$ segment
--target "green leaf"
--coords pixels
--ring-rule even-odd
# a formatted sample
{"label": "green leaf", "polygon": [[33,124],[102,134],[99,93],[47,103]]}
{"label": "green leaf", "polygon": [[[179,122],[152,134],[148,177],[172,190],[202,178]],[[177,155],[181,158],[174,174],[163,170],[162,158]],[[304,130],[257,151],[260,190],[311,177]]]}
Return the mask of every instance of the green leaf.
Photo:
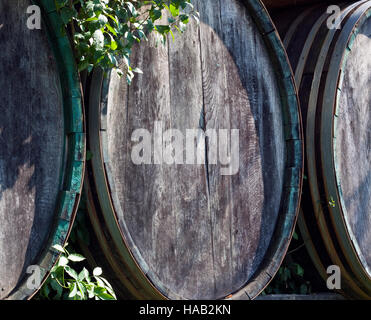
{"label": "green leaf", "polygon": [[161,10],[154,10],[150,12],[150,17],[152,21],[155,21],[161,18],[162,17],[162,13]]}
{"label": "green leaf", "polygon": [[62,253],[65,253],[66,252],[64,248],[60,245],[58,244],[56,244],[51,247],[58,251]]}
{"label": "green leaf", "polygon": [[65,25],[69,23],[75,15],[76,14],[75,10],[68,7],[63,7],[60,11],[60,15],[62,20]]}
{"label": "green leaf", "polygon": [[68,260],[70,260],[74,262],[80,262],[84,260],[85,260],[85,256],[84,258],[83,256],[79,254],[73,253],[74,254],[70,254],[68,257]]}
{"label": "green leaf", "polygon": [[[71,284],[70,288],[70,292],[68,296],[70,298],[74,298],[76,296],[78,288],[77,287],[76,283],[74,282],[75,283]],[[71,287],[72,285],[72,289]]]}
{"label": "green leaf", "polygon": [[81,299],[85,300],[86,289],[84,285],[81,284],[83,283],[77,282],[77,285],[79,290],[78,294],[80,295]]}
{"label": "green leaf", "polygon": [[156,25],[155,28],[160,34],[166,34],[171,30],[169,26],[165,25]]}
{"label": "green leaf", "polygon": [[297,275],[301,276],[301,278],[304,274],[304,269],[298,264],[296,264],[297,269],[296,271]]}
{"label": "green leaf", "polygon": [[78,275],[75,270],[74,271],[71,267],[67,266],[66,265],[65,270],[72,278],[76,280],[78,279]]}
{"label": "green leaf", "polygon": [[108,22],[108,20],[106,16],[102,14],[100,14],[98,18],[98,20],[100,24],[101,27],[105,26]]}
{"label": "green leaf", "polygon": [[94,292],[94,294],[102,300],[116,300],[115,298],[108,293],[104,287],[95,287]]}
{"label": "green leaf", "polygon": [[[55,0],[57,10],[64,24],[74,22],[75,30],[72,42],[74,46],[79,71],[88,70],[89,72],[95,67],[102,67],[106,73],[110,68],[118,68],[119,64],[118,57],[124,57],[124,62],[129,70],[126,74],[127,82],[131,83],[134,76],[133,70],[138,70],[130,65],[131,49],[136,42],[147,41],[147,36],[153,32],[160,34],[161,43],[166,44],[168,33],[174,38],[173,31],[177,30],[182,34],[191,16],[199,20],[199,15],[189,0],[154,0],[150,1],[118,0]],[[164,9],[168,10],[171,16],[164,25],[155,26],[154,23],[162,18]],[[143,10],[139,10],[145,5],[149,6]],[[187,8],[186,12],[182,11]]]}
{"label": "green leaf", "polygon": [[90,284],[86,286],[88,294],[88,296],[90,299],[94,298],[95,294],[94,295],[94,290],[95,286],[91,284],[90,286]]}
{"label": "green leaf", "polygon": [[181,14],[183,15],[179,15],[181,16],[179,17],[182,22],[182,23],[187,24],[189,21],[189,16],[187,15]]}
{"label": "green leaf", "polygon": [[102,269],[100,267],[96,267],[93,271],[93,275],[96,276],[100,276],[102,273]]}
{"label": "green leaf", "polygon": [[178,16],[180,11],[179,12],[179,7],[175,6],[174,4],[170,4],[170,11],[173,17],[177,17]]}
{"label": "green leaf", "polygon": [[111,42],[111,48],[114,52],[118,47],[118,44],[112,37]]}
{"label": "green leaf", "polygon": [[51,280],[50,285],[56,292],[55,300],[56,298],[57,300],[61,298],[62,297],[63,289],[58,283],[57,281],[52,281]]}
{"label": "green leaf", "polygon": [[97,48],[102,49],[103,49],[104,45],[104,37],[103,32],[99,29],[93,33],[93,36],[94,44]]}
{"label": "green leaf", "polygon": [[89,282],[90,282],[89,279],[90,281],[89,277],[89,273],[88,270],[84,267],[82,271],[79,273],[78,278],[79,281],[83,281],[85,279]]}
{"label": "green leaf", "polygon": [[109,294],[105,292],[102,293],[98,295],[100,299],[101,298],[103,300],[117,300]]}
{"label": "green leaf", "polygon": [[299,238],[297,233],[295,231],[293,234],[293,239],[298,240]]}
{"label": "green leaf", "polygon": [[109,32],[110,32],[115,36],[117,36],[117,33],[110,24],[106,23],[108,24],[105,25]]}
{"label": "green leaf", "polygon": [[131,71],[135,72],[133,73],[143,74],[143,71],[139,68],[137,67]]}
{"label": "green leaf", "polygon": [[58,265],[58,266],[62,266],[62,267],[67,265],[68,263],[68,259],[64,256],[63,255],[59,258]]}

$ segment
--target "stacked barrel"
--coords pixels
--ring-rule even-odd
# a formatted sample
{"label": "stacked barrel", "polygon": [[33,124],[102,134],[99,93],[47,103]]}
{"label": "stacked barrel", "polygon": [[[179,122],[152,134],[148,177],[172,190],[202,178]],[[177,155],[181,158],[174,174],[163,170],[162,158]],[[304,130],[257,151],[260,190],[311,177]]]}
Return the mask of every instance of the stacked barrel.
{"label": "stacked barrel", "polygon": [[[199,23],[192,21],[183,35],[177,35],[161,46],[153,35],[133,48],[131,63],[143,70],[130,85],[113,70],[108,72],[96,69],[87,79],[84,89],[87,125],[85,129],[81,87],[72,49],[53,1],[36,1],[42,12],[42,29],[36,30],[27,28],[27,8],[34,3],[29,0],[3,0],[0,5],[0,40],[4,49],[0,53],[1,112],[0,117],[0,299],[26,299],[32,297],[49,273],[58,256],[51,245],[66,243],[80,199],[83,178],[91,230],[91,244],[81,246],[90,261],[101,266],[120,297],[126,299],[255,299],[274,277],[286,254],[297,219],[309,253],[324,280],[328,278],[327,267],[337,265],[343,278],[341,292],[349,298],[371,299],[371,132],[370,128],[371,82],[371,1],[340,3],[330,12],[324,1],[192,0],[201,17]],[[29,267],[41,270],[39,286],[30,286]],[[85,164],[85,131],[88,138],[86,142],[92,156]]]}
{"label": "stacked barrel", "polygon": [[30,16],[26,14],[33,3],[28,0],[2,0],[0,4],[0,41],[2,50],[0,52],[0,125],[0,299],[23,299],[30,298],[47,277],[58,256],[58,252],[52,249],[53,245],[64,245],[70,232],[80,197],[84,172],[85,150],[85,141],[83,115],[79,78],[73,54],[66,33],[62,34],[62,23],[52,2],[47,0],[48,6],[41,6],[43,18],[41,29],[34,29],[27,21]]}
{"label": "stacked barrel", "polygon": [[353,298],[370,298],[371,288],[371,163],[370,153],[371,149],[370,113],[371,99],[370,87],[371,79],[371,61],[369,53],[371,49],[371,1],[358,1],[352,3],[340,4],[336,18],[331,18],[327,11],[328,6],[320,4],[301,8],[299,14],[292,15],[291,19],[285,14],[285,24],[281,23],[283,13],[278,11],[272,14],[279,29],[294,71],[300,99],[305,135],[306,175],[302,205],[302,213],[299,217],[299,226],[313,260],[322,276],[326,279],[328,266],[333,265],[340,267],[342,278],[342,292]]}

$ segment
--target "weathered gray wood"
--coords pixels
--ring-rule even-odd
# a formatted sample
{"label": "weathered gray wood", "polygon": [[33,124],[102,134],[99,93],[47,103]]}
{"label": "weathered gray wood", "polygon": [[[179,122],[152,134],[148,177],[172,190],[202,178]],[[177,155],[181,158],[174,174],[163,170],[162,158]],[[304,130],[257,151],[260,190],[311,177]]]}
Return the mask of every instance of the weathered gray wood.
{"label": "weathered gray wood", "polygon": [[[201,14],[201,26],[192,23],[182,37],[177,36],[174,43],[169,36],[168,47],[155,47],[153,38],[148,44],[143,44],[133,52],[132,63],[144,70],[144,75],[137,75],[129,89],[123,80],[112,74],[103,111],[103,119],[107,113],[107,126],[103,125],[102,142],[107,148],[104,152],[107,174],[113,203],[123,234],[140,266],[158,288],[165,292],[167,296],[200,299],[222,298],[241,288],[259,267],[271,239],[279,210],[283,184],[285,153],[280,100],[272,65],[265,46],[256,26],[242,4],[235,0],[193,1]],[[224,165],[206,163],[199,165],[134,165],[130,157],[133,145],[131,135],[135,129],[145,129],[154,134],[154,121],[163,121],[163,131],[171,128],[180,130],[185,137],[187,129],[239,129],[239,170],[234,176],[221,176]],[[205,154],[211,146],[206,142]]]}
{"label": "weathered gray wood", "polygon": [[32,263],[43,248],[52,223],[58,190],[60,185],[60,173],[62,164],[64,128],[62,106],[62,98],[57,68],[44,30],[29,30],[26,25],[26,10],[32,1],[24,0],[1,0],[0,5],[0,78],[0,299],[6,296],[15,286],[25,273],[27,267]]}
{"label": "weathered gray wood", "polygon": [[356,38],[344,69],[344,79],[340,89],[338,112],[335,133],[336,138],[335,151],[338,183],[341,189],[345,210],[345,220],[360,259],[371,277],[371,159],[371,131],[370,127],[371,119],[371,94],[370,90],[371,84],[371,61],[370,57],[371,45],[371,18],[362,26]]}
{"label": "weathered gray wood", "polygon": [[[210,201],[213,218],[214,255],[216,259],[216,278],[220,279],[217,285],[222,292],[243,286],[257,269],[269,244],[275,223],[281,198],[284,150],[281,120],[281,114],[277,107],[280,103],[277,95],[278,91],[267,52],[261,38],[256,35],[256,28],[249,17],[243,14],[244,8],[241,3],[225,1],[203,1],[200,10],[203,14],[203,23],[200,28],[203,66],[204,101],[206,128],[229,129],[238,129],[240,143],[239,170],[236,175],[222,176],[222,166],[209,165]],[[248,237],[250,245],[245,245]],[[215,10],[219,2],[220,8]],[[272,176],[277,178],[272,182]],[[239,277],[233,277],[237,272]]]}

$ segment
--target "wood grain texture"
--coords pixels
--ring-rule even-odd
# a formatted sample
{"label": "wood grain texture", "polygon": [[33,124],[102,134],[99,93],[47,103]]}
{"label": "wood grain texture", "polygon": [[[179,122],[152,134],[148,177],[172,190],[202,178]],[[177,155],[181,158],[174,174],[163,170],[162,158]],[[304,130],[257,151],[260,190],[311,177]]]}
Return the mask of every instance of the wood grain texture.
{"label": "wood grain texture", "polygon": [[371,277],[371,160],[371,132],[370,128],[371,118],[371,94],[370,90],[371,84],[371,60],[369,54],[371,47],[371,18],[361,28],[355,40],[343,71],[344,76],[339,97],[338,115],[335,134],[336,138],[335,151],[337,170],[337,178],[342,194],[346,211],[345,218],[354,241],[358,255]]}
{"label": "wood grain texture", "polygon": [[0,41],[1,45],[0,58],[0,200],[0,299],[6,296],[15,286],[25,273],[27,267],[32,263],[43,248],[54,218],[54,210],[60,185],[60,172],[62,168],[64,129],[61,93],[57,67],[44,30],[29,30],[26,25],[26,9],[32,2],[25,0],[3,0],[0,4]]}
{"label": "wood grain texture", "polygon": [[[102,106],[102,143],[107,147],[104,151],[104,158],[113,204],[124,236],[140,266],[159,290],[171,298],[211,299],[222,298],[241,288],[258,269],[270,242],[278,215],[282,193],[285,152],[280,100],[273,68],[264,43],[245,7],[236,0],[193,1],[201,16],[201,25],[192,23],[181,37],[177,36],[174,42],[170,38],[167,47],[155,46],[154,38],[133,51],[132,63],[144,70],[144,75],[137,75],[132,85],[128,88],[124,80],[112,73]],[[162,121],[163,130],[178,129],[186,137],[186,129],[239,129],[239,171],[233,176],[221,176],[223,165],[205,162],[200,165],[163,164],[134,165],[130,157],[133,145],[131,135],[135,129],[145,129],[154,134],[154,121]],[[211,148],[210,141],[206,140],[204,154]]]}

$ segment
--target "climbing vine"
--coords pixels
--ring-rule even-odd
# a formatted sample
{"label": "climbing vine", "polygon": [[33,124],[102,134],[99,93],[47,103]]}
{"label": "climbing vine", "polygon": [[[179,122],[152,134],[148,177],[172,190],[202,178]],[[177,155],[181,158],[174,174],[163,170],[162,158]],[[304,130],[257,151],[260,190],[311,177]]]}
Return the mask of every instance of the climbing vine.
{"label": "climbing vine", "polygon": [[[165,43],[168,35],[174,36],[174,32],[183,33],[188,23],[192,17],[198,20],[198,14],[195,10],[190,0],[155,0],[149,1],[139,0],[55,0],[56,6],[64,24],[69,28],[80,72],[87,69],[89,73],[94,67],[101,67],[106,70],[113,68],[117,69],[119,74],[124,75],[130,85],[135,73],[141,73],[140,69],[133,67],[130,62],[131,51],[134,44],[146,39],[151,32],[159,35],[160,42]],[[119,62],[122,58],[124,62],[124,70],[119,69]]]}

